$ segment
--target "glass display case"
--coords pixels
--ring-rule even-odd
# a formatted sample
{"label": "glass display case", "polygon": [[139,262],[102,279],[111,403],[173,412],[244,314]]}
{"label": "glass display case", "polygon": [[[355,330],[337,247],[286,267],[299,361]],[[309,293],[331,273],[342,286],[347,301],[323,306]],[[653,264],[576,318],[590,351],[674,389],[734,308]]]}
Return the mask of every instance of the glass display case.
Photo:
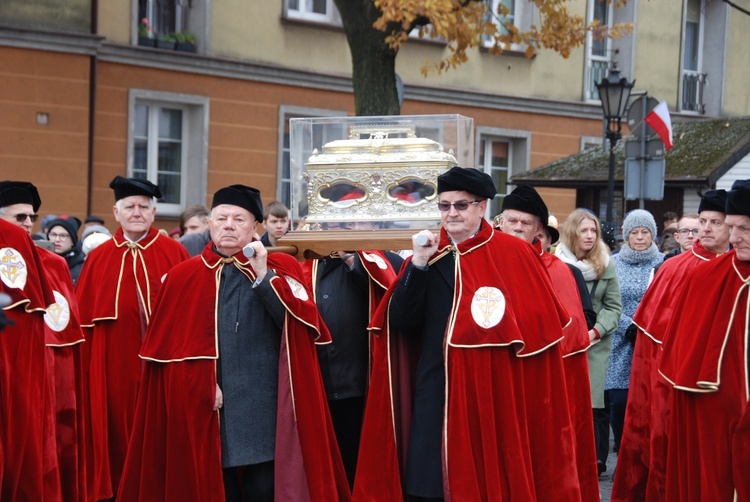
{"label": "glass display case", "polygon": [[[307,240],[356,240],[356,234],[339,235],[341,231],[402,231],[400,235],[412,235],[417,229],[438,227],[441,215],[437,207],[437,176],[456,165],[474,166],[474,119],[459,115],[422,115],[409,116],[296,118],[290,120],[290,176],[292,192],[290,209],[293,220],[304,224],[283,238],[280,244],[290,243],[299,232],[327,231],[325,235],[310,235],[296,238]],[[351,247],[338,249],[367,249],[350,242]],[[370,247],[369,249],[393,249],[393,247]]]}

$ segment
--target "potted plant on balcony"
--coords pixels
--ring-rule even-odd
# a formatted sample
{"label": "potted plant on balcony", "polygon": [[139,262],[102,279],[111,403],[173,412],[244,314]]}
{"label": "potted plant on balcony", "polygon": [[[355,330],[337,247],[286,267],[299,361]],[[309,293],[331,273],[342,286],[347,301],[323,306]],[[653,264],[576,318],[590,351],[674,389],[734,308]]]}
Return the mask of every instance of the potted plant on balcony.
{"label": "potted plant on balcony", "polygon": [[171,33],[159,35],[156,40],[156,47],[162,49],[171,50],[175,50],[175,44],[176,40],[175,38],[175,34]]}
{"label": "potted plant on balcony", "polygon": [[149,23],[148,18],[143,17],[141,20],[138,27],[138,45],[145,46],[153,47],[155,45],[155,41],[152,37],[152,27]]}
{"label": "potted plant on balcony", "polygon": [[175,49],[179,51],[191,52],[196,53],[195,38],[195,34],[188,32],[179,32],[174,34],[176,42]]}

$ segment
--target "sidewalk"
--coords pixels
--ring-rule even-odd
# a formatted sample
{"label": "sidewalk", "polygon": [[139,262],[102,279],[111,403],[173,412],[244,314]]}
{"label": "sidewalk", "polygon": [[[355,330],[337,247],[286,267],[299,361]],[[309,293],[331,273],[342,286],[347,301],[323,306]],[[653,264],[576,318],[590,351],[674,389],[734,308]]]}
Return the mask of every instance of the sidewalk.
{"label": "sidewalk", "polygon": [[610,430],[610,452],[607,458],[607,471],[599,477],[599,481],[601,497],[601,502],[610,502],[613,482],[613,475],[617,459],[617,454],[612,452],[612,447],[614,446],[613,439],[613,435]]}

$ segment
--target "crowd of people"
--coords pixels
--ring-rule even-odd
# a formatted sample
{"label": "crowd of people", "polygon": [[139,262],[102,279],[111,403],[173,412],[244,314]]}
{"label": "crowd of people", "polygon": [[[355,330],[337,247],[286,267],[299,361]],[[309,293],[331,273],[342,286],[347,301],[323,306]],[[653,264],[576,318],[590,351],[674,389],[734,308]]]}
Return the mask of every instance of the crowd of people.
{"label": "crowd of people", "polygon": [[612,430],[617,458],[612,501],[750,500],[750,415],[748,411],[750,350],[750,180],[737,180],[730,190],[706,190],[697,213],[664,215],[665,231],[659,236],[653,214],[639,208],[624,215],[621,246],[615,250],[615,231],[586,208],[575,209],[560,225],[534,187],[522,185],[503,198],[501,213],[492,222],[484,218],[497,190],[490,176],[473,168],[454,167],[437,178],[440,227],[415,232],[411,250],[343,250],[302,262],[273,248],[290,228],[289,210],[277,200],[263,207],[260,191],[245,185],[224,186],[213,194],[210,207],[188,206],[173,233],[154,227],[160,188],[147,180],[117,176],[111,181],[117,229],[111,233],[97,216],[46,215],[33,233],[42,202],[37,187],[26,181],[0,181],[0,500],[16,501],[333,501],[470,501],[493,500],[598,501],[600,477],[606,472]]}

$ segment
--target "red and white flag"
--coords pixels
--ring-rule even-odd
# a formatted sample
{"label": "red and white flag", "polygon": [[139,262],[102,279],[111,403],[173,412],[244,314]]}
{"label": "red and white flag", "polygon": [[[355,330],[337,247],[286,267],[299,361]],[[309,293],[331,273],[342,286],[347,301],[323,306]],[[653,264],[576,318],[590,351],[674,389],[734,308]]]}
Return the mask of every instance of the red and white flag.
{"label": "red and white flag", "polygon": [[672,131],[670,115],[666,101],[662,101],[647,114],[644,120],[659,136],[663,142],[667,150],[671,149],[673,145]]}

